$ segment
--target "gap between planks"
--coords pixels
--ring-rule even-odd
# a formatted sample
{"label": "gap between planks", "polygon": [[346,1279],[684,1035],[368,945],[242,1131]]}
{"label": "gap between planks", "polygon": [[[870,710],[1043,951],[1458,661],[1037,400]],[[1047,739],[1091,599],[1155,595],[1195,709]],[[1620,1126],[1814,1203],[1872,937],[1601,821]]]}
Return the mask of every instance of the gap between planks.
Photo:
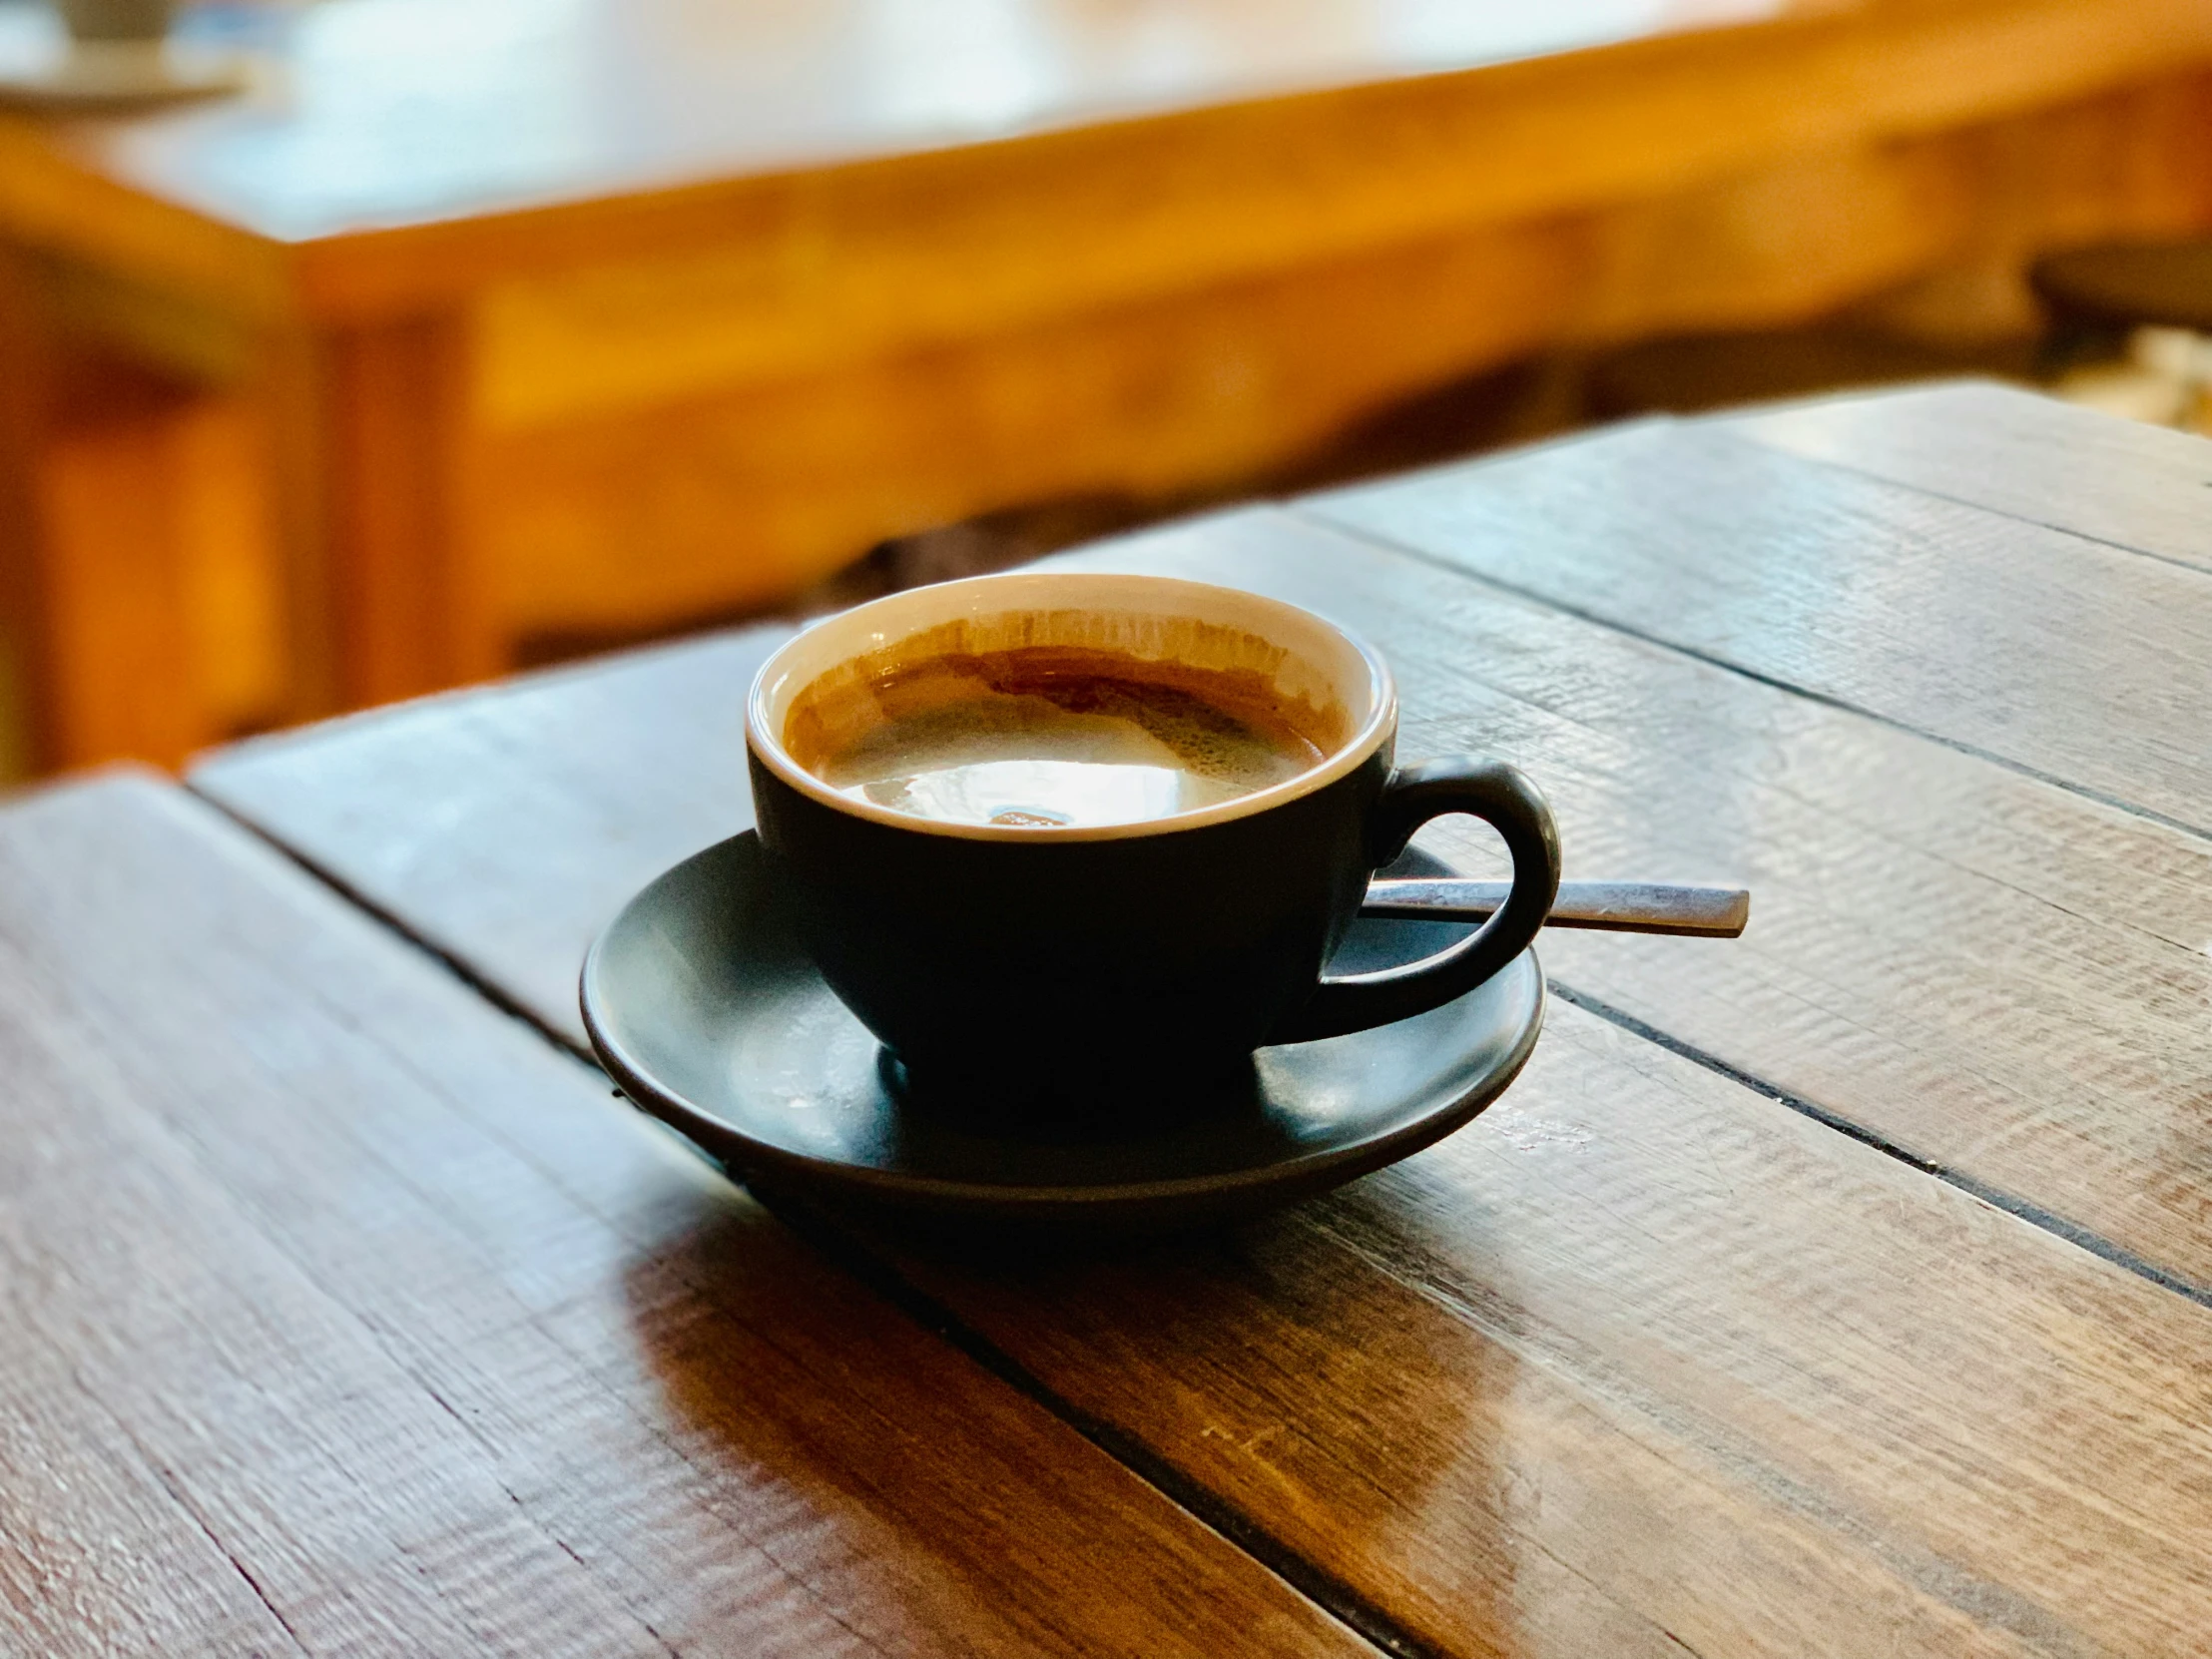
{"label": "gap between planks", "polygon": [[[2017,501],[2000,502],[1985,489],[1956,492],[1910,468],[1870,458],[1864,449],[1848,449],[1849,434],[1829,434],[1836,447],[1821,448],[1823,417],[1842,417],[1873,400],[1865,394],[1848,392],[1840,396],[1752,405],[1698,417],[1699,423],[1735,439],[1877,483],[1919,493],[1928,498],[1988,513],[2130,555],[2212,576],[2212,563],[2092,529],[2080,514],[2063,523]],[[1942,423],[1975,422],[1994,432],[2017,418],[2041,421],[2052,427],[2085,422],[2117,430],[2137,428],[2131,439],[2140,448],[2171,440],[2178,446],[2201,448],[2201,436],[2073,408],[2061,419],[2048,393],[1993,378],[1974,378],[1882,394],[1882,400],[1902,413],[1904,427],[1935,409]],[[2181,496],[2193,497],[2190,515],[2199,518],[2212,478],[2192,474],[2166,505]],[[2084,427],[2076,427],[2070,448],[2082,453],[2095,442]],[[1950,460],[1969,463],[1972,457],[1953,452]],[[2204,456],[2193,456],[2201,473]]]}
{"label": "gap between planks", "polygon": [[1789,1091],[1708,1051],[1680,1039],[1638,1017],[1547,975],[1547,989],[1564,1001],[1876,1151],[1958,1190],[2155,1285],[2202,1306],[2212,1309],[2212,1291],[2167,1271],[2093,1231],[1955,1169],[1921,1156],[1802,1095]]}
{"label": "gap between planks", "polygon": [[[1547,987],[1573,1005],[2043,1231],[2184,1299],[2212,1309],[2212,1289],[2166,1270],[2100,1234],[1955,1168],[1927,1159],[1838,1113],[1547,974]],[[2212,840],[2211,830],[2068,782],[2027,765],[1622,623],[1524,586],[1458,566],[1413,544],[1401,542],[1370,529],[1304,511],[1298,502],[1279,507],[1309,525],[1405,556],[1436,572],[1554,611],[1669,653],[1999,767],[2018,776],[2201,840]],[[1962,503],[2001,517],[2017,517],[1971,503]]]}
{"label": "gap between planks", "polygon": [[[1024,1396],[1391,1659],[1446,1659],[1445,1652],[1407,1629],[1359,1590],[1304,1556],[1241,1508],[1215,1494],[1130,1435],[1076,1404],[861,1243],[797,1202],[746,1187],[809,1245],[914,1323]],[[595,1055],[546,1022],[460,957],[421,936],[390,910],[188,782],[186,791],[439,965],[463,985],[559,1051],[605,1076]],[[667,1131],[700,1159],[737,1181],[721,1162],[673,1129]]]}
{"label": "gap between planks", "polygon": [[[1792,1110],[2183,1298],[2212,1309],[2212,1289],[2165,1270],[2102,1235],[1954,1168],[1923,1157],[1821,1105],[1549,975],[1546,985],[1565,1001]],[[1618,621],[1527,587],[1455,564],[1413,543],[1400,541],[1367,527],[1309,512],[1296,500],[1277,507],[1309,525],[1407,557],[1438,573],[1498,592],[1743,679],[1932,743],[2049,787],[2201,840],[2212,840],[2212,830],[2069,782],[2033,767]],[[1778,451],[1800,460],[1948,501],[1958,498],[1788,451]],[[2059,526],[2037,526],[2134,554],[2141,551]],[[1956,503],[2023,523],[2037,522],[1967,500]],[[2158,562],[2202,573],[2179,561],[2145,553]],[[1729,433],[1730,440],[1755,446],[1757,439]]]}
{"label": "gap between planks", "polygon": [[[1409,559],[1425,567],[1745,680],[1922,740],[2084,800],[2206,842],[2212,842],[2212,826],[2193,824],[2050,773],[2026,763],[1732,660],[1724,656],[1634,626],[1521,583],[1465,568],[1412,542],[1401,541],[1369,527],[1309,510],[1301,500],[1273,504],[1308,527],[1344,536]],[[1967,502],[1976,511],[2024,524],[2033,522]],[[2056,532],[2098,545],[2109,545],[2067,530]],[[2194,570],[2175,561],[2159,559],[2160,564]],[[1791,459],[1820,464],[1792,454]]]}
{"label": "gap between planks", "polygon": [[1967,496],[1940,490],[1919,481],[1901,479],[1833,457],[1809,455],[1765,442],[1755,435],[1722,428],[1730,440],[1754,444],[1789,455],[1809,465],[2000,517],[2187,572],[2212,582],[2212,574],[2190,561],[2007,508],[1997,508]]}
{"label": "gap between planks", "polygon": [[[1027,1398],[1392,1659],[1442,1659],[1441,1653],[1345,1580],[1303,1555],[1245,1510],[1213,1492],[1133,1436],[1078,1405],[854,1236],[797,1203],[782,1199],[772,1205],[779,1217],[821,1254],[909,1319]],[[1548,987],[1568,1002],[1602,1020],[2166,1291],[2212,1309],[2212,1291],[2159,1268],[2109,1239],[1958,1170],[1928,1160],[1812,1101],[1553,977]],[[558,1050],[598,1069],[596,1057],[453,953],[429,940],[339,876],[264,830],[213,796],[193,794],[413,947],[434,959],[460,982]],[[1438,566],[1465,580],[1507,588],[1451,566]],[[719,1168],[723,1166],[687,1141],[694,1153]]]}

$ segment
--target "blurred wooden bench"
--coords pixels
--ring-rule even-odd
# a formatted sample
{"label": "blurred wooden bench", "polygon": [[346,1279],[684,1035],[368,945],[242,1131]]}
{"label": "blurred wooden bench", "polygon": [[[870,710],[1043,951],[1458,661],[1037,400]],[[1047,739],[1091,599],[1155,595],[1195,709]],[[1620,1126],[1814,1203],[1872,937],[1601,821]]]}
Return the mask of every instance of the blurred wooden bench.
{"label": "blurred wooden bench", "polygon": [[998,508],[1099,495],[1172,506],[1287,472],[1343,431],[1427,388],[1543,348],[1815,316],[1861,296],[1919,282],[1937,304],[2051,246],[2212,226],[2212,15],[2194,0],[1902,0],[1681,8],[1678,27],[1615,40],[1572,6],[1533,23],[1483,8],[1392,33],[1382,9],[1345,0],[1282,14],[1220,0],[1099,9],[1031,0],[900,27],[900,10],[600,0],[554,11],[363,0],[301,13],[260,92],[238,103],[108,123],[0,122],[0,483],[8,604],[48,766],[128,753],[170,761],[231,728],[357,706],[501,672],[527,637],[651,628],[776,600],[891,537]]}

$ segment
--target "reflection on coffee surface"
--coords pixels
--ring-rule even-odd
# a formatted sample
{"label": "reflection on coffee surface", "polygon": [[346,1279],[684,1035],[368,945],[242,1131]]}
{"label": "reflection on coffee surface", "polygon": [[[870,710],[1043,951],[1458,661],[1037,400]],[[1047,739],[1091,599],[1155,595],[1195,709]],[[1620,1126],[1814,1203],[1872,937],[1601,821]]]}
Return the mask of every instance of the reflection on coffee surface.
{"label": "reflection on coffee surface", "polygon": [[799,695],[786,722],[785,742],[794,759],[832,789],[880,807],[940,822],[1040,827],[1123,825],[1198,810],[1275,786],[1317,766],[1337,738],[1305,704],[1287,706],[1268,680],[1249,669],[1219,670],[1083,647],[1029,646],[1009,650],[924,656],[838,683],[829,678]]}

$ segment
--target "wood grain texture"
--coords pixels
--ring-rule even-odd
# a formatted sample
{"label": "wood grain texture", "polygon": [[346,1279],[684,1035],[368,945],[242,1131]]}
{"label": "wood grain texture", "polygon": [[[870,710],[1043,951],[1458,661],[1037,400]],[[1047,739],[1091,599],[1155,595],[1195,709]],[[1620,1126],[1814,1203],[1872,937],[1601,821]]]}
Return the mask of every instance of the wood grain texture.
{"label": "wood grain texture", "polygon": [[1570,1007],[1558,1007],[1525,1078],[1484,1120],[1427,1155],[1204,1259],[1019,1275],[915,1269],[963,1316],[1084,1408],[1115,1421],[1454,1652],[1666,1651],[1662,1636],[1701,1654],[2194,1652],[2212,1606],[2207,1559],[2165,1527],[2166,1506],[2204,1503],[2207,1448],[2200,1423],[2206,1313]]}
{"label": "wood grain texture", "polygon": [[[1841,709],[1810,701],[1288,516],[1253,512],[1194,531],[1075,555],[1073,563],[1132,564],[1268,591],[1339,617],[1381,644],[1402,686],[1402,756],[1496,749],[1538,778],[1558,810],[1569,875],[1729,880],[1753,889],[1753,922],[1742,940],[1713,943],[1550,933],[1544,959],[1557,980],[1961,1177],[2082,1226],[2212,1294],[2212,1215],[2196,1175],[2212,1157],[2203,1086],[2212,1062],[2212,842]],[[1441,827],[1424,842],[1473,871],[1493,862],[1490,838]]]}
{"label": "wood grain texture", "polygon": [[[765,626],[377,711],[295,733],[273,736],[204,756],[191,774],[195,789],[309,860],[369,906],[402,905],[413,926],[416,892],[438,892],[439,908],[420,937],[585,1047],[575,996],[583,955],[599,929],[650,874],[753,823],[745,760],[744,703],[756,670],[791,632]],[[403,801],[427,804],[396,836],[394,811]]]}
{"label": "wood grain texture", "polygon": [[[2191,1654],[2212,1614],[2212,1448],[2202,1432],[2212,1336],[2208,1311],[1591,1015],[1561,1004],[1523,1081],[1468,1132],[1339,1198],[1228,1239],[1099,1264],[926,1260],[876,1241],[901,1272],[1059,1393],[1244,1512],[1440,1651],[1457,1654]],[[1748,875],[1762,897],[1752,933],[1734,942],[1649,941],[1648,976],[1718,1001],[1732,951],[1827,942],[1883,863],[1910,855],[1913,880],[1938,886],[1953,848],[1922,853],[1851,798],[1867,768],[1905,757],[1954,793],[1917,798],[1936,820],[1960,790],[2033,791],[2085,841],[2101,827],[2078,798],[1872,723],[1740,680],[1488,592],[1456,576],[1273,514],[1242,514],[1081,554],[1079,562],[1243,581],[1330,608],[1374,634],[1401,673],[1408,756],[1475,744],[1525,762],[1554,794],[1569,854],[1681,859],[1659,873]],[[482,699],[468,695],[218,758],[199,781],[470,965],[548,1024],[574,1032],[568,977],[542,963],[545,931],[462,918],[581,909],[578,869],[653,871],[635,836],[712,838],[735,827],[744,795],[725,759],[741,658],[694,647],[654,700],[649,656],[609,672],[620,692],[592,692],[589,670]],[[2014,891],[2042,831],[2031,818],[1972,849],[1987,862],[1950,902],[1995,928],[2036,912]],[[1994,1108],[1972,1078],[2004,1036],[1976,1045],[1952,1024],[1914,1052],[1923,1075],[1946,1067],[1963,1117]],[[406,805],[451,791],[467,804],[466,846],[413,834]],[[2184,1073],[2202,1052],[2181,1010],[2134,1042]],[[1839,987],[1809,1052],[1866,1009],[1874,968]],[[2187,1120],[2147,1108],[2128,1132],[2139,1155]],[[1761,1025],[1796,1007],[1809,977],[1779,969]],[[2087,903],[2096,873],[2068,857],[2059,902]],[[2130,949],[2126,925],[2084,941],[2083,957]],[[2202,892],[2185,866],[2145,906]],[[1994,963],[1957,1006],[2004,995]],[[635,754],[605,717],[637,709]],[[1645,752],[1653,733],[1688,721],[1676,748]],[[1894,1005],[1929,1000],[1927,982],[1893,989]],[[1896,936],[1853,946],[1878,964]],[[1791,841],[1833,820],[1830,841]]]}
{"label": "wood grain texture", "polygon": [[2212,571],[2212,446],[2191,434],[2122,422],[2008,386],[1960,384],[1870,398],[1847,398],[1749,414],[1727,422],[1727,430],[1775,448],[2131,550]]}
{"label": "wood grain texture", "polygon": [[1722,424],[1629,429],[1491,464],[1449,468],[1307,500],[1300,510],[1594,619],[1936,737],[2203,832],[2212,832],[2212,746],[2204,743],[2205,710],[2212,707],[2212,579],[2202,572],[1824,465],[1740,438]]}
{"label": "wood grain texture", "polygon": [[1282,1652],[1365,1652],[1344,1630],[1042,1411],[840,1275],[564,1057],[478,1000],[278,857],[178,793],[128,779],[49,794],[0,814],[0,1029],[11,1076],[0,1192],[0,1285],[8,1307],[1,1382],[0,1644],[41,1654],[502,1651],[540,1654],[1214,1653],[1248,1641]]}
{"label": "wood grain texture", "polygon": [[[2212,1295],[2212,1221],[2197,1174],[2212,1157],[2203,1090],[2212,1062],[2212,848],[2201,839],[1865,718],[1711,667],[1284,514],[1250,511],[1097,548],[1059,561],[1160,570],[1272,592],[1342,618],[1382,645],[1404,692],[1403,756],[1496,749],[1538,777],[1559,812],[1569,875],[1730,880],[1756,893],[1751,931],[1726,944],[1552,934],[1544,952],[1554,978],[1963,1179],[2055,1216]],[[674,859],[751,823],[741,768],[743,688],[778,636],[758,634],[689,647],[231,750],[202,764],[194,785],[296,849],[582,1046],[573,982],[583,947],[629,893]],[[1422,841],[1476,873],[1494,856],[1488,837],[1439,825]],[[392,801],[437,801],[435,815],[405,815]]]}

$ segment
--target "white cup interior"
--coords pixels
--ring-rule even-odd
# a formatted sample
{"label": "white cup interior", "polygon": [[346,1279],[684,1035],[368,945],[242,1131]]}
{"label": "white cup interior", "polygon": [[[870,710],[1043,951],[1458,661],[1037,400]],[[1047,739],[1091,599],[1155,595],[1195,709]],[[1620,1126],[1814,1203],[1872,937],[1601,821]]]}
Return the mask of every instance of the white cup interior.
{"label": "white cup interior", "polygon": [[[886,597],[806,628],[765,664],[753,686],[747,713],[748,742],[764,764],[795,789],[842,812],[922,832],[988,839],[1109,838],[1184,829],[1260,812],[1331,783],[1360,766],[1391,735],[1395,712],[1394,688],[1382,659],[1355,637],[1310,611],[1248,592],[1166,577],[1092,572],[1017,572],[934,585]],[[828,675],[864,672],[861,663],[900,655],[1004,649],[1018,645],[1082,646],[1206,668],[1259,671],[1285,701],[1315,710],[1335,738],[1318,765],[1280,785],[1210,807],[1124,825],[991,825],[922,820],[835,791],[795,762],[784,744],[793,702]]]}

